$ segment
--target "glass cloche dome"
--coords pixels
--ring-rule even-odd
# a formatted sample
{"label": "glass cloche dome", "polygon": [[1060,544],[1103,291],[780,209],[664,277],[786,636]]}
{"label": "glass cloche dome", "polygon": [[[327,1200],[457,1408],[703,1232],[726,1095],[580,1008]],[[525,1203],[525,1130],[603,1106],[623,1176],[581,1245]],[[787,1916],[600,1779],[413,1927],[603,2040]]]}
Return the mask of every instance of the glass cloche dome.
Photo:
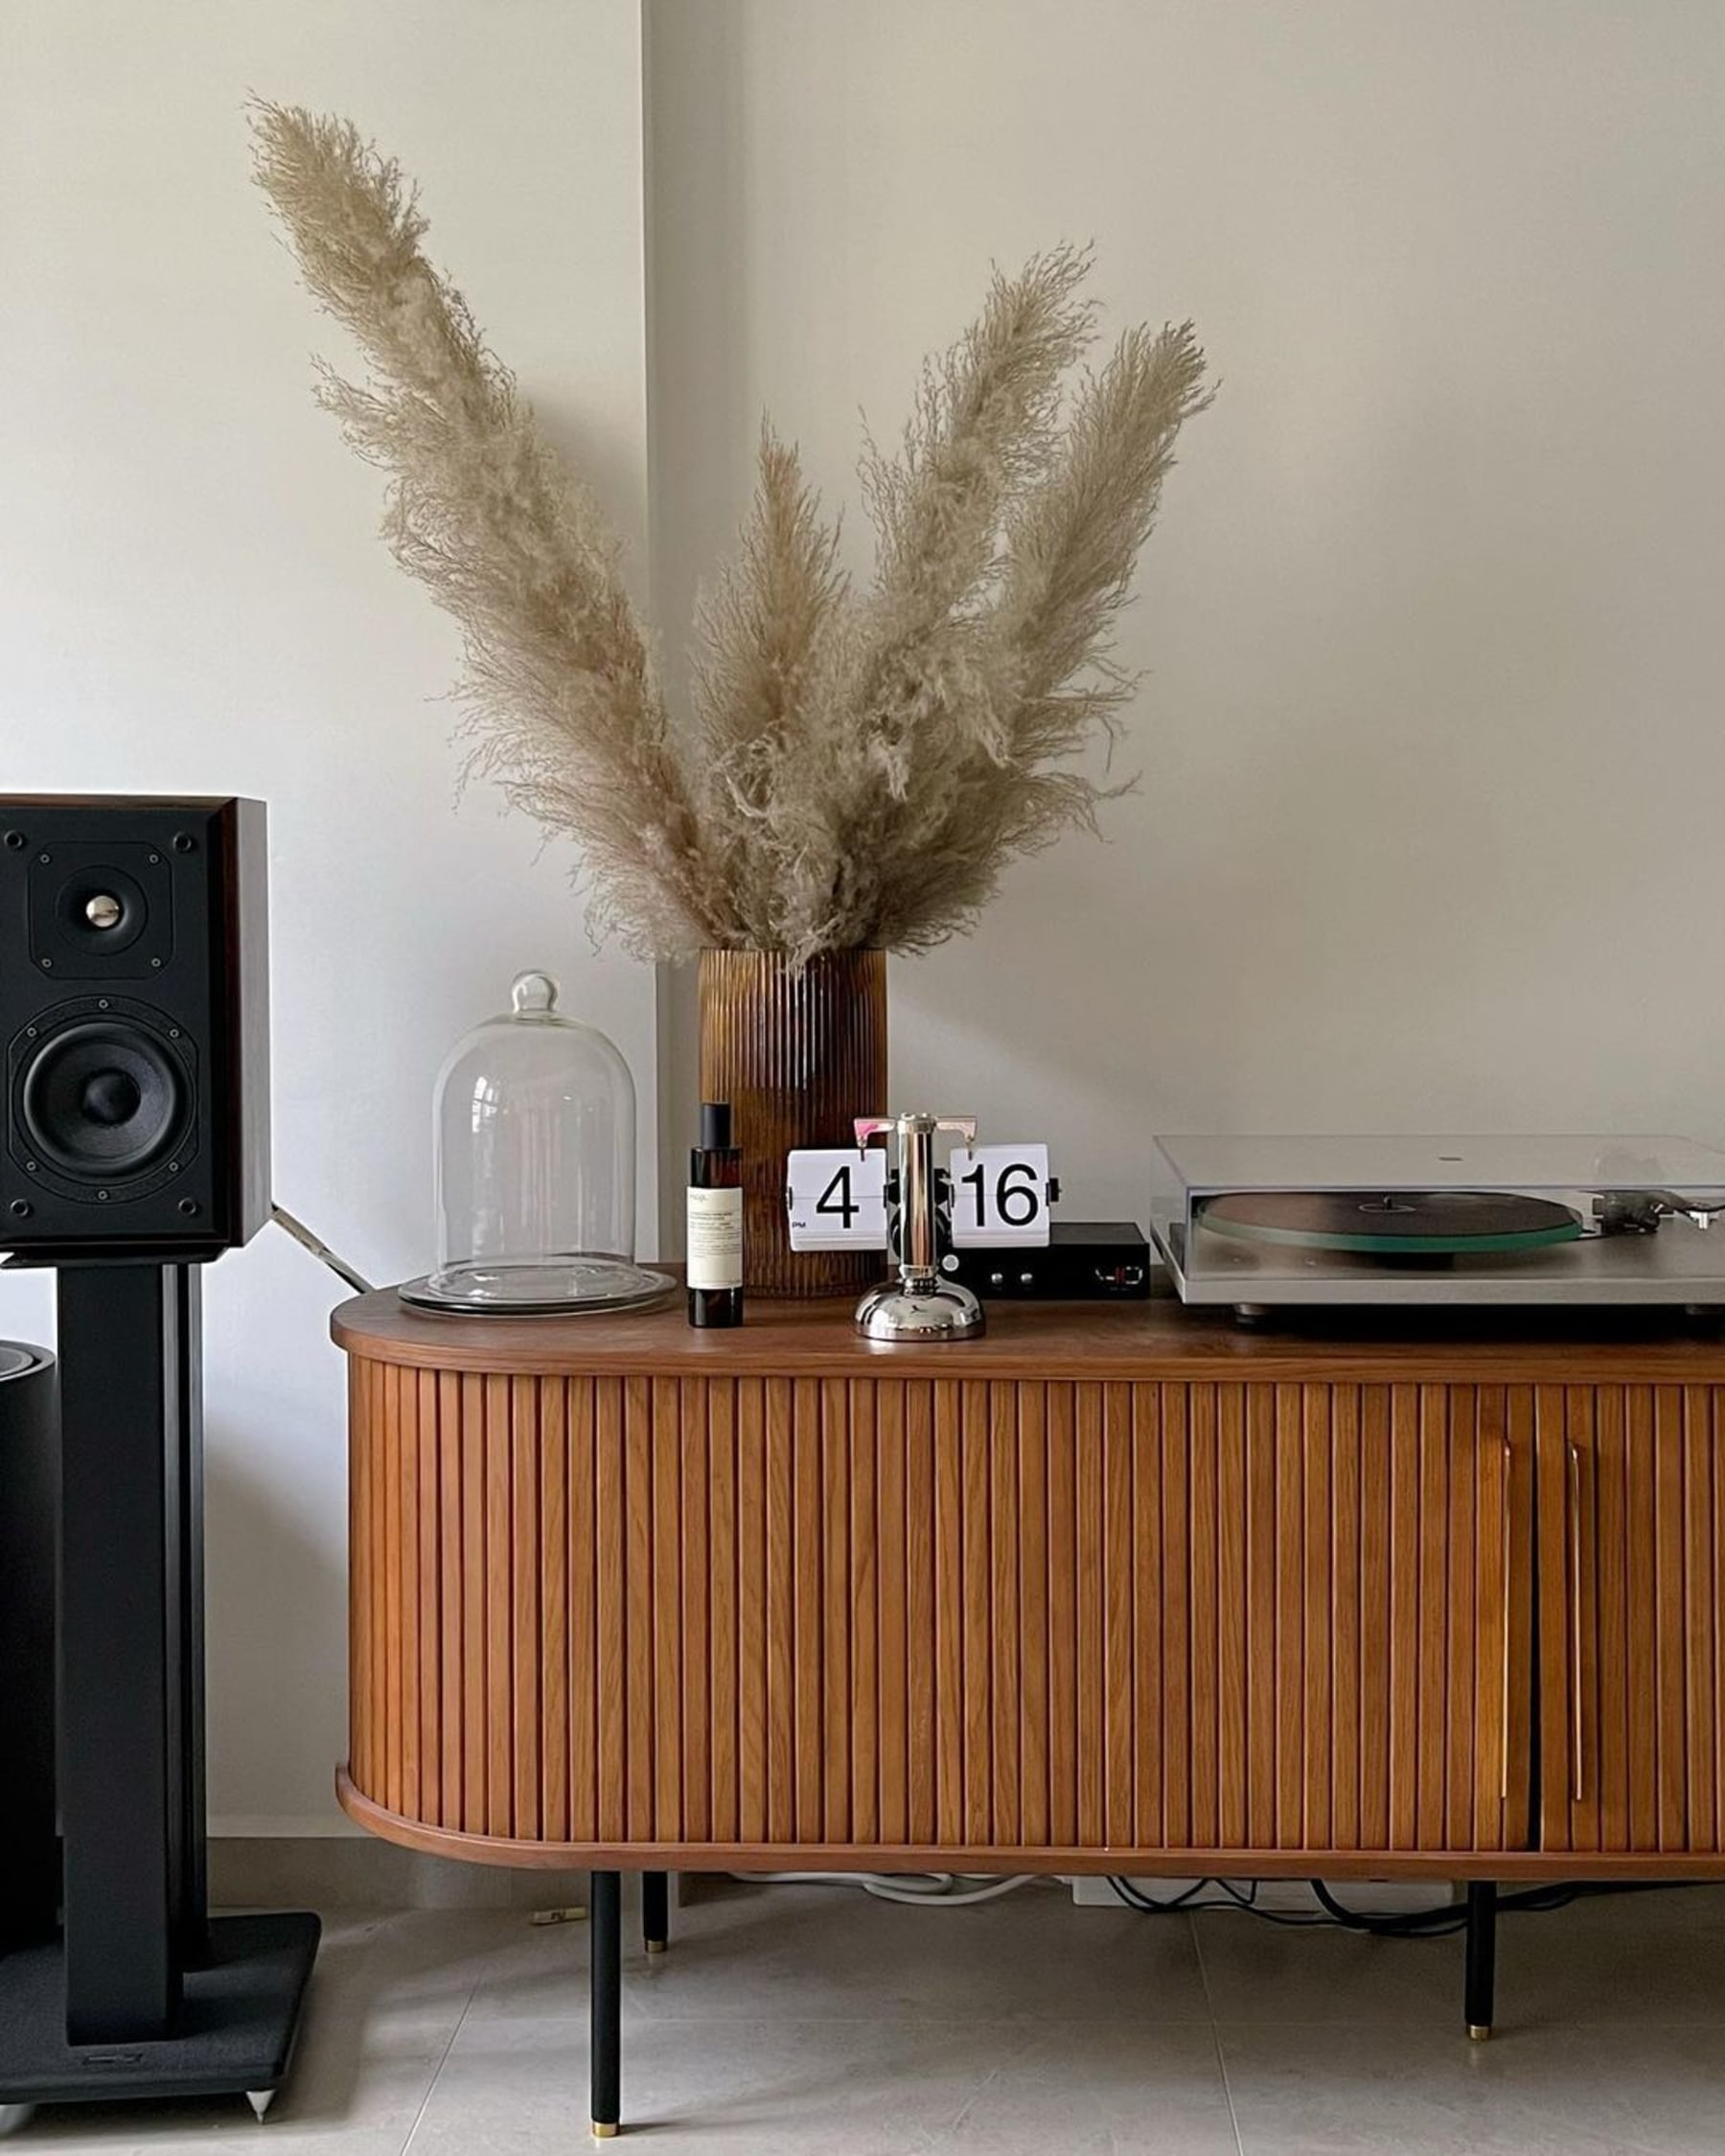
{"label": "glass cloche dome", "polygon": [[446,1309],[518,1316],[614,1309],[657,1299],[674,1282],[634,1263],[635,1093],[627,1063],[606,1034],[557,1013],[558,983],[545,973],[528,972],[516,978],[510,1012],[485,1021],[457,1044],[438,1077],[435,1105],[438,1270],[402,1293],[409,1300]]}

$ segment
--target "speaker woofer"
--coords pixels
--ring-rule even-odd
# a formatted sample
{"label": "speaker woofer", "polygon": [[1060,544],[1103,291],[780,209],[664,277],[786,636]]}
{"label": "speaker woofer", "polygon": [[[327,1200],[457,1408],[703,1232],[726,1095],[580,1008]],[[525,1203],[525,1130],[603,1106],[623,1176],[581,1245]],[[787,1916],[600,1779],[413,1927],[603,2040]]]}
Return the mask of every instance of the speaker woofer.
{"label": "speaker woofer", "polygon": [[172,1149],[188,1127],[194,1103],[186,1068],[170,1045],[134,1019],[85,1019],[45,1038],[25,1062],[18,1077],[18,1117],[31,1144],[44,1161],[74,1181],[105,1184],[149,1171]]}

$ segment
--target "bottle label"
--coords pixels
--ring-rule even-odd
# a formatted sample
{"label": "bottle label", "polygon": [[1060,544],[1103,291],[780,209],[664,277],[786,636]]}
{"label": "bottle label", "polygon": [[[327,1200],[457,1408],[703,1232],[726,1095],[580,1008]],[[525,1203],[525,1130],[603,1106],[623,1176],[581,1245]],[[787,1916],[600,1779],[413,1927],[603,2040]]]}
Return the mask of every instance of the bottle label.
{"label": "bottle label", "polygon": [[743,1193],[739,1188],[712,1189],[690,1188],[687,1193],[687,1285],[693,1289],[715,1290],[740,1288],[743,1276]]}

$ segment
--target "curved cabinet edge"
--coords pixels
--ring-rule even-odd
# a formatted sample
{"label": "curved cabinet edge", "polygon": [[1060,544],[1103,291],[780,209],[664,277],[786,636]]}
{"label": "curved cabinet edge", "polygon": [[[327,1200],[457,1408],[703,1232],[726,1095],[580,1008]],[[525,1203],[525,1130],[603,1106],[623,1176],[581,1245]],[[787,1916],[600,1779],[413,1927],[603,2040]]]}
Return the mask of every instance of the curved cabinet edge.
{"label": "curved cabinet edge", "polygon": [[519,1319],[444,1316],[405,1309],[393,1290],[378,1290],[338,1304],[329,1322],[334,1343],[359,1361],[423,1370],[512,1376],[696,1379],[965,1379],[1006,1383],[1099,1380],[1148,1383],[1725,1383],[1725,1341],[1657,1314],[1472,1311],[1472,1331],[1429,1323],[1435,1313],[1356,1311],[1347,1326],[1241,1328],[1227,1308],[1186,1308],[1171,1296],[1117,1302],[997,1302],[984,1334],[962,1343],[876,1343],[855,1334],[849,1298],[806,1302],[757,1301],[741,1330],[691,1328],[679,1298],[656,1309],[627,1314]]}
{"label": "curved cabinet edge", "polygon": [[602,1869],[726,1872],[794,1869],[845,1871],[952,1869],[999,1874],[1318,1877],[1328,1880],[1403,1878],[1440,1881],[1474,1878],[1506,1882],[1586,1878],[1725,1880],[1725,1854],[1681,1852],[1455,1851],[1186,1849],[770,1843],[554,1843],[492,1837],[431,1826],[378,1804],[356,1786],[345,1765],[336,1772],[336,1795],[344,1812],[367,1832],[409,1849],[451,1859],[522,1869]]}

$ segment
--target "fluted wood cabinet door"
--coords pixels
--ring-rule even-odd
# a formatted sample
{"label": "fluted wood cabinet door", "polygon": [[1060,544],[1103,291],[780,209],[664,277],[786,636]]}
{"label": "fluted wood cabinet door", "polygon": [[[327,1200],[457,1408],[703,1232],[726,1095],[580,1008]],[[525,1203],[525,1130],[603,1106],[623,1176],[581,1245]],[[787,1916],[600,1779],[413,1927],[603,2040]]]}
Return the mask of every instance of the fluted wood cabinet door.
{"label": "fluted wood cabinet door", "polygon": [[1721,1719],[1725,1712],[1725,1418],[1720,1388],[1706,1386],[1602,1385],[1541,1388],[1538,1393],[1541,1846],[1554,1851],[1715,1853],[1725,1850],[1725,1780],[1721,1772]]}
{"label": "fluted wood cabinet door", "polygon": [[1493,1850],[1526,1846],[1530,1811],[1532,1467],[1532,1397],[1526,1387],[1292,1385],[1166,1388],[1138,1403],[1145,1494],[1133,1510],[1153,1536],[1139,1578],[1149,1612],[1137,1666],[1154,1670],[1162,1691],[1159,1748],[1139,1768],[1137,1834],[1165,1846],[1254,1850]]}
{"label": "fluted wood cabinet door", "polygon": [[1533,1411],[1530,1388],[1505,1386],[454,1374],[354,1363],[353,1785],[373,1805],[448,1835],[576,1848],[949,1852],[1086,1853],[1493,1850],[1523,1846],[1528,1830]]}

